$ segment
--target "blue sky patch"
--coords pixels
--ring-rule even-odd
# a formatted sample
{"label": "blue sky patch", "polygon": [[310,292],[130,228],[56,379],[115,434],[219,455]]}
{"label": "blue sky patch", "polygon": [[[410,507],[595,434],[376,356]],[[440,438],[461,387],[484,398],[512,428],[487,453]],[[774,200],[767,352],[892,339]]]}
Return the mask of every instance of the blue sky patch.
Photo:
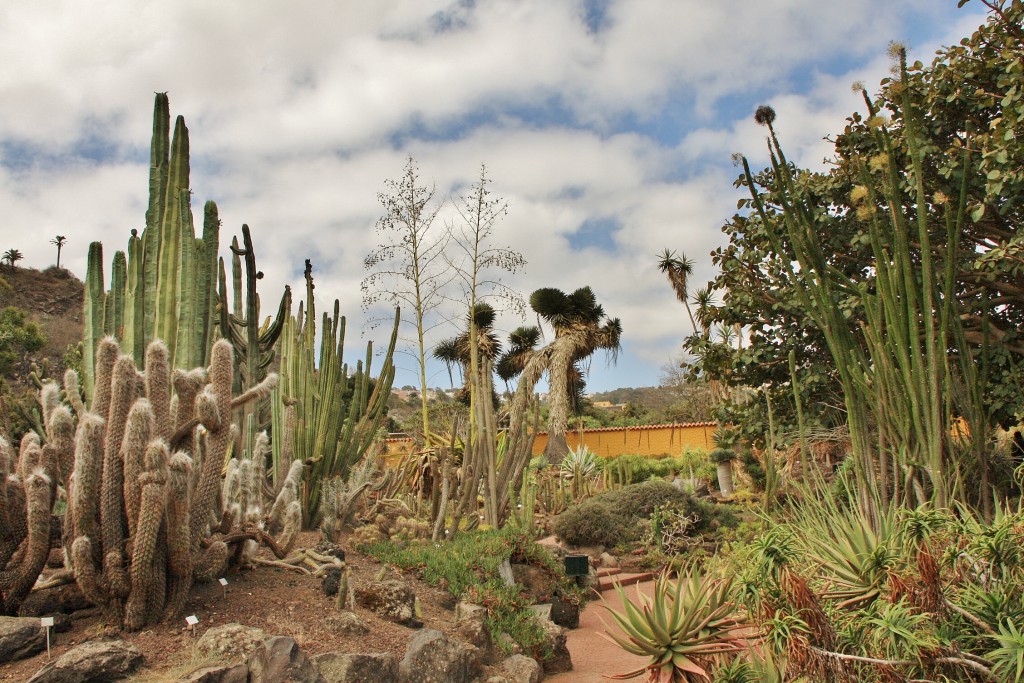
{"label": "blue sky patch", "polygon": [[588,248],[593,248],[608,252],[614,252],[617,248],[613,234],[623,227],[621,221],[614,217],[596,217],[585,220],[576,231],[567,236],[571,248],[575,251],[581,251]]}

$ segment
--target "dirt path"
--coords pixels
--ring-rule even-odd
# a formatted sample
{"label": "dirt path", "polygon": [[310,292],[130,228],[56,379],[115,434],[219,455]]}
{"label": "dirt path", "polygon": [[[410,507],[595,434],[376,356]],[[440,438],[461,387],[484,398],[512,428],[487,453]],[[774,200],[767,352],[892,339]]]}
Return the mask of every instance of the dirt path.
{"label": "dirt path", "polygon": [[[568,632],[567,646],[574,666],[574,671],[544,678],[545,683],[607,683],[603,676],[609,674],[619,674],[637,669],[645,664],[649,659],[630,654],[600,635],[606,631],[604,622],[614,628],[614,621],[602,605],[621,611],[622,603],[616,591],[603,592],[604,599],[589,602],[581,614],[579,627]],[[650,596],[654,584],[653,580],[625,588],[627,597],[635,599],[637,586]]]}

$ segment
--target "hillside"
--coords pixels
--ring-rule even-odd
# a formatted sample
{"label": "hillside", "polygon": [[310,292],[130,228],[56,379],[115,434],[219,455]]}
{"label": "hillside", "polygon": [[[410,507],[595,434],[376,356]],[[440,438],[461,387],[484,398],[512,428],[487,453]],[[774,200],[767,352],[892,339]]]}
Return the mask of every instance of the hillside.
{"label": "hillside", "polygon": [[22,355],[0,381],[0,433],[9,432],[8,436],[18,436],[21,430],[12,404],[31,403],[33,390],[28,377],[32,364],[37,363],[51,377],[62,377],[64,370],[64,355],[69,345],[79,344],[82,337],[82,311],[84,284],[69,271],[52,267],[42,271],[29,268],[2,267],[0,277],[8,286],[0,286],[0,310],[13,306],[27,312],[29,320],[38,324],[46,337],[46,343],[42,349],[34,353]]}

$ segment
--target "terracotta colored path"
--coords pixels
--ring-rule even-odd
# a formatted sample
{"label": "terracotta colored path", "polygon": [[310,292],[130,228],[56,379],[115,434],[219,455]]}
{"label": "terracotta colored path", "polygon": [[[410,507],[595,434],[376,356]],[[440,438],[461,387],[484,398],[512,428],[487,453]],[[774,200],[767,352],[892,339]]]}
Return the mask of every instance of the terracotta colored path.
{"label": "terracotta colored path", "polygon": [[[600,635],[606,631],[602,618],[611,628],[616,628],[614,621],[602,605],[605,604],[619,612],[623,609],[617,591],[610,590],[603,593],[603,599],[590,601],[581,614],[579,627],[568,632],[567,645],[574,667],[573,671],[544,678],[545,683],[607,683],[606,674],[619,674],[639,668],[647,662],[647,658],[631,655]],[[625,588],[627,596],[635,600],[637,587],[649,595],[654,585],[653,580]]]}

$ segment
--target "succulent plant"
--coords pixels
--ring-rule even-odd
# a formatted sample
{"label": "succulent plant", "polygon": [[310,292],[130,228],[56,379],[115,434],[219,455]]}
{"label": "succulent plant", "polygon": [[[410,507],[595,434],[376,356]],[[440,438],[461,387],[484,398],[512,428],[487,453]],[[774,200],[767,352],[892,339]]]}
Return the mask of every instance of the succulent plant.
{"label": "succulent plant", "polygon": [[739,634],[749,626],[738,616],[738,608],[730,598],[731,580],[689,570],[673,581],[664,573],[655,582],[652,596],[648,597],[638,590],[638,602],[631,601],[621,586],[617,588],[623,604],[623,612],[606,607],[622,633],[610,631],[604,635],[631,654],[649,657],[650,661],[639,669],[609,677],[616,679],[628,679],[646,675],[648,681],[671,683],[710,679],[709,671],[715,663],[725,663],[725,656],[745,649],[747,639]]}

